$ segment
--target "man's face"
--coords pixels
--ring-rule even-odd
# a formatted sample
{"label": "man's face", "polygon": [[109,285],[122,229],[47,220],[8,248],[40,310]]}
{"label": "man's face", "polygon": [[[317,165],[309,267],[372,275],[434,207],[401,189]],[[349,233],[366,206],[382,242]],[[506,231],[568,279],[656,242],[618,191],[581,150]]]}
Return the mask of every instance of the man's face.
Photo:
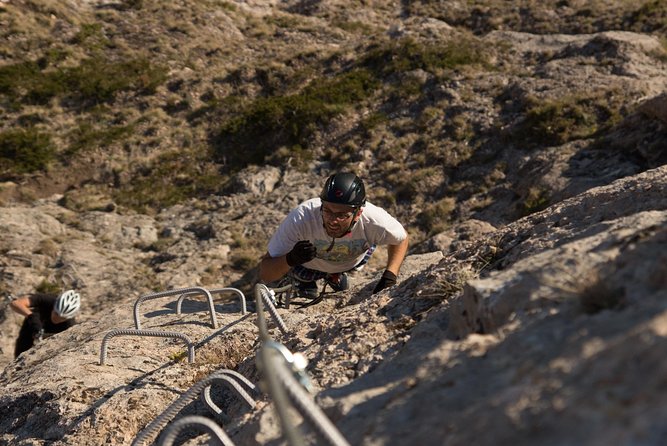
{"label": "man's face", "polygon": [[51,321],[55,324],[59,324],[65,322],[67,319],[58,315],[58,313],[54,310],[52,310],[51,315]]}
{"label": "man's face", "polygon": [[323,202],[321,207],[324,228],[329,236],[334,237],[342,237],[345,233],[351,224],[359,218],[363,209],[360,209],[355,213],[356,208],[345,205],[335,203]]}

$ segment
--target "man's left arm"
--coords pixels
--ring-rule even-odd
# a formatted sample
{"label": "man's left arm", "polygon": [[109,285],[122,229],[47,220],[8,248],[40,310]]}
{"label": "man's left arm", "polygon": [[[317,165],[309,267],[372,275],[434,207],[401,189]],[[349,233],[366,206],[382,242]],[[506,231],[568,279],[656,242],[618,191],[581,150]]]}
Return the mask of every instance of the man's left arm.
{"label": "man's left arm", "polygon": [[396,245],[388,245],[388,258],[386,270],[391,272],[397,276],[398,276],[401,266],[404,260],[408,250],[409,241],[407,236],[403,241]]}
{"label": "man's left arm", "polygon": [[387,266],[383,274],[377,284],[372,294],[375,294],[386,288],[390,287],[396,284],[399,271],[407,252],[409,242],[406,234],[406,238],[397,245],[388,245],[388,257]]}

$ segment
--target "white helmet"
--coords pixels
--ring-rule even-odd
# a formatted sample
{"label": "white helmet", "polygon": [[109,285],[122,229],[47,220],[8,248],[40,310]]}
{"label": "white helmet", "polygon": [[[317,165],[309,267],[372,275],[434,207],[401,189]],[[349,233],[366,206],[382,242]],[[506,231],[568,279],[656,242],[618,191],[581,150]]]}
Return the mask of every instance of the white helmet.
{"label": "white helmet", "polygon": [[73,290],[67,290],[61,294],[58,298],[55,303],[54,309],[59,316],[67,319],[71,319],[79,311],[81,302],[80,295]]}

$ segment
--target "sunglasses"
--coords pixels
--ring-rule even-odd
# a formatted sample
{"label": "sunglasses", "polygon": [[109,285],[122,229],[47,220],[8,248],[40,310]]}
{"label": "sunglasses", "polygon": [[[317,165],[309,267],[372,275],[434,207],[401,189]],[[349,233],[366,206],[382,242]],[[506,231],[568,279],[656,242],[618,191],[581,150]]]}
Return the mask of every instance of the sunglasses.
{"label": "sunglasses", "polygon": [[341,212],[334,212],[322,206],[321,211],[323,216],[330,220],[339,220],[337,221],[345,220],[350,218],[354,215],[355,211]]}

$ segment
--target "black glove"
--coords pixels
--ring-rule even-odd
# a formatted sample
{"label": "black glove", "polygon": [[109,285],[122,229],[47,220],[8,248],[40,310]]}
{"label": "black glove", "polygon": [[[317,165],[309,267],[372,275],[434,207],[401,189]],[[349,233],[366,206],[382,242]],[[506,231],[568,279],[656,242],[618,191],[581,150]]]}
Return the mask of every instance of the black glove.
{"label": "black glove", "polygon": [[383,274],[377,284],[372,294],[375,294],[386,288],[390,287],[396,284],[397,280],[397,275],[390,271],[385,270]]}
{"label": "black glove", "polygon": [[43,328],[41,320],[38,313],[33,312],[25,318],[25,324],[28,329],[33,336],[37,336],[42,328]]}
{"label": "black glove", "polygon": [[295,244],[293,248],[286,256],[286,260],[289,266],[291,267],[305,263],[315,258],[316,254],[316,247],[309,241],[305,240],[301,240]]}

